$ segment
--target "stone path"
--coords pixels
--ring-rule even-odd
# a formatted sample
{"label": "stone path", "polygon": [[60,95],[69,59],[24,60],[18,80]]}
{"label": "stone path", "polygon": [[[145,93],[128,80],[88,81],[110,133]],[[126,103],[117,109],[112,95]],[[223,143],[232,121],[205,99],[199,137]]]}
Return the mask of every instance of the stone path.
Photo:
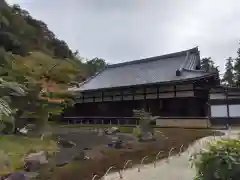
{"label": "stone path", "polygon": [[[206,137],[201,139],[196,142],[184,152],[179,156],[174,156],[170,157],[169,162],[165,159],[158,162],[156,166],[156,168],[154,168],[153,164],[151,164],[145,165],[140,167],[140,172],[138,172],[138,168],[137,167],[125,170],[123,173],[123,179],[126,180],[181,180],[193,180],[193,179],[195,175],[195,169],[191,167],[190,163],[189,162],[190,157],[194,152],[198,152],[210,141],[214,139],[214,137]],[[240,130],[232,130],[230,131],[224,131],[222,132],[226,133],[224,137],[235,138],[239,138],[238,134]],[[120,180],[119,175],[118,173],[112,173],[108,175],[107,175],[104,180]],[[221,137],[217,137],[215,138],[219,138]]]}

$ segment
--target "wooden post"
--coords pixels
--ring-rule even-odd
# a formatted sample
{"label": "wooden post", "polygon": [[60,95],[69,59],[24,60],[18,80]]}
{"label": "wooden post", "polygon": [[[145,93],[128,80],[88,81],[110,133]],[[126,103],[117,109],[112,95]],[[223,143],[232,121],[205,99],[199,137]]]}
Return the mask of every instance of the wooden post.
{"label": "wooden post", "polygon": [[229,128],[229,122],[230,118],[229,109],[228,94],[228,89],[224,89],[225,94],[226,98],[227,112],[227,118],[226,127]]}

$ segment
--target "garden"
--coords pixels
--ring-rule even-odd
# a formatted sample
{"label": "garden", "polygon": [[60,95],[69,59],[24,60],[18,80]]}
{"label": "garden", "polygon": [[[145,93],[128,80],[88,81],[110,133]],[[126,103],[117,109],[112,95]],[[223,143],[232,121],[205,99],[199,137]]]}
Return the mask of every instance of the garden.
{"label": "garden", "polygon": [[[171,149],[171,155],[178,154],[181,148],[182,152],[198,139],[208,136],[215,136],[223,134],[207,129],[160,128],[154,127],[151,122],[157,117],[151,117],[151,114],[142,110],[134,110],[134,115],[140,119],[140,124],[138,127],[134,126],[124,126],[114,127],[98,125],[60,125],[48,122],[50,115],[61,113],[65,107],[73,105],[73,102],[69,94],[64,95],[61,91],[61,98],[53,101],[47,95],[38,84],[23,86],[16,83],[8,82],[1,80],[1,124],[0,147],[0,175],[6,177],[15,173],[22,173],[26,176],[33,172],[36,174],[31,178],[45,180],[47,179],[68,180],[87,179],[92,179],[95,173],[101,178],[110,166],[115,166],[115,171],[123,168],[126,161],[131,160],[131,164],[128,168],[141,163],[140,161],[143,157],[148,156],[144,163],[152,163],[159,153],[158,160],[168,157]],[[240,170],[239,163],[240,141],[236,140],[223,139],[213,143],[209,146],[207,151],[203,151],[195,155],[194,163],[197,170],[197,175],[196,180],[205,180],[209,179],[223,180],[236,179],[239,175]],[[20,118],[26,116],[32,118],[26,119]],[[23,130],[27,128],[27,133]]]}

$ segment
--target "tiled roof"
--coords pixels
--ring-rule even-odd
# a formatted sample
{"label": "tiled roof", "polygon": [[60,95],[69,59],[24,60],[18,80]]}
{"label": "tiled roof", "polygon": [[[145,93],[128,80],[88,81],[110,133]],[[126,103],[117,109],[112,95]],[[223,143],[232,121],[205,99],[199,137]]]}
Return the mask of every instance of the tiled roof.
{"label": "tiled roof", "polygon": [[[129,86],[149,84],[183,80],[192,79],[204,76],[210,74],[199,70],[196,70],[198,65],[200,67],[200,58],[198,48],[194,48],[188,50],[170,54],[155,57],[139,60],[110,65],[105,68],[105,69],[94,76],[85,81],[86,82],[81,83],[79,88],[72,88],[71,90],[83,91],[88,90],[93,90],[109,88],[118,87],[125,87]],[[177,75],[177,71],[179,71],[180,75]]]}

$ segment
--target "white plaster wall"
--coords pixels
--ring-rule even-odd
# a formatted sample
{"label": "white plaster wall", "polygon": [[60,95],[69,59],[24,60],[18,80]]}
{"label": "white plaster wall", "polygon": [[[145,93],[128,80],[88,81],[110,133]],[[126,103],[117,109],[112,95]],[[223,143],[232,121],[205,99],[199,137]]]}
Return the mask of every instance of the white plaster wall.
{"label": "white plaster wall", "polygon": [[181,92],[176,92],[176,97],[194,97],[194,92],[192,91],[185,91]]}
{"label": "white plaster wall", "polygon": [[232,117],[240,117],[240,105],[238,104],[234,105],[229,105],[229,116]]}
{"label": "white plaster wall", "polygon": [[227,117],[227,106],[225,105],[211,105],[211,117]]}
{"label": "white plaster wall", "polygon": [[210,94],[210,99],[224,99],[227,97],[222,93],[213,93],[215,94]]}

